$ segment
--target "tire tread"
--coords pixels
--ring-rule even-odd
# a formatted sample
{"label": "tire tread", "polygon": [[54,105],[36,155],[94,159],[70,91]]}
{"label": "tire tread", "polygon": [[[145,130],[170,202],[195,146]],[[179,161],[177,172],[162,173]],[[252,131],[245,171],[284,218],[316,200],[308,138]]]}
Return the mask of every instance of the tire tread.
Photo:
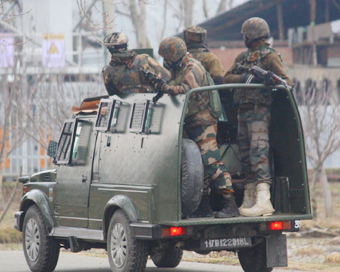
{"label": "tire tread", "polygon": [[40,231],[41,243],[39,250],[39,255],[36,265],[32,264],[29,258],[26,254],[24,239],[25,231],[23,231],[23,244],[26,260],[32,272],[50,272],[54,271],[58,261],[60,250],[59,244],[55,240],[53,237],[49,237],[47,227],[44,222],[43,217],[40,210],[36,205],[33,205],[27,210],[24,222],[24,229],[29,218],[33,218],[36,217],[37,222],[40,227]]}
{"label": "tire tread", "polygon": [[162,253],[155,255],[151,254],[151,258],[154,263],[157,267],[166,268],[174,268],[178,266],[182,259],[183,254],[183,250],[179,248],[171,247],[170,247],[163,250]]}

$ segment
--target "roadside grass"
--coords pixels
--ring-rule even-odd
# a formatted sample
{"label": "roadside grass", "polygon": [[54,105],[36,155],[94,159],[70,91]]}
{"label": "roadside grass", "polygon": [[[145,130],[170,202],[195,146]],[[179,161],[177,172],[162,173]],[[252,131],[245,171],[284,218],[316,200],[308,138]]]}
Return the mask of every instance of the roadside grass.
{"label": "roadside grass", "polygon": [[340,264],[340,252],[333,252],[327,256],[326,255],[326,259],[325,262],[329,263],[333,263]]}
{"label": "roadside grass", "polygon": [[306,257],[307,256],[309,257],[317,255],[325,255],[326,253],[321,249],[317,247],[310,247],[306,248],[302,248],[298,250],[297,250],[295,254],[298,256]]}
{"label": "roadside grass", "polygon": [[[22,233],[18,231],[14,228],[15,221],[14,217],[14,213],[19,210],[20,202],[22,195],[22,184],[19,184],[13,201],[3,220],[0,224],[0,245],[6,244],[21,243],[22,239]],[[4,182],[3,191],[4,189],[4,199],[6,204],[13,191],[15,187],[15,182]],[[0,211],[0,216],[2,213]]]}

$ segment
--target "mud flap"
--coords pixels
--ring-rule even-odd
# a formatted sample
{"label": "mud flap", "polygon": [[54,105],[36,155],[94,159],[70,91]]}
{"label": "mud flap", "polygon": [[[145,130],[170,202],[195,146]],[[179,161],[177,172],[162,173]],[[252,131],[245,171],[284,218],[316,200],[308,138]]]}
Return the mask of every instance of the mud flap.
{"label": "mud flap", "polygon": [[287,267],[288,263],[287,258],[287,248],[286,235],[282,234],[271,234],[270,236],[266,238],[266,249],[267,263],[267,267]]}

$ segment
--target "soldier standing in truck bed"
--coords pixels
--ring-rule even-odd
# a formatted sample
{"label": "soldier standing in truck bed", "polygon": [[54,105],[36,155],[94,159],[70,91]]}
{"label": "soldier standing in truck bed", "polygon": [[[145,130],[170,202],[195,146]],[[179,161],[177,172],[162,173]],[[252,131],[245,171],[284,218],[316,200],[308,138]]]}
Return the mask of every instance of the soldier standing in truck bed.
{"label": "soldier standing in truck bed", "polygon": [[170,73],[153,58],[145,54],[138,55],[134,50],[127,50],[128,44],[128,37],[122,33],[111,33],[104,38],[104,45],[107,47],[111,54],[111,62],[102,69],[102,74],[107,92],[111,95],[116,95],[120,96],[124,94],[133,93],[152,93],[156,91],[153,85],[149,83],[147,79],[145,79],[144,74],[140,70],[150,71],[151,72],[160,75],[164,80],[168,81],[170,78]]}
{"label": "soldier standing in truck bed", "polygon": [[[216,140],[217,122],[217,118],[212,115],[210,104],[208,91],[194,94],[190,98],[185,119],[185,124],[184,129],[189,138],[196,142],[200,150],[204,167],[205,177],[204,189],[202,199],[197,211],[192,215],[195,217],[207,217],[212,216],[212,210],[209,199],[209,182],[211,178],[215,186],[219,193],[223,195],[223,209],[214,215],[218,218],[224,218],[238,216],[239,212],[234,198],[230,175],[221,161],[221,159]],[[205,86],[209,86],[208,81],[204,67],[196,60],[191,58],[189,53],[183,40],[177,37],[169,37],[162,41],[159,48],[159,53],[164,59],[164,63],[170,70],[173,79],[167,83],[161,78],[157,84],[157,89],[161,91],[172,95],[183,94],[194,88]]]}
{"label": "soldier standing in truck bed", "polygon": [[216,85],[223,84],[223,79],[225,72],[223,65],[214,53],[210,52],[207,46],[206,41],[207,35],[207,31],[199,26],[194,25],[184,29],[183,33],[184,35],[184,40],[186,44],[188,52],[196,59],[200,61],[205,69],[209,72]]}
{"label": "soldier standing in truck bed", "polygon": [[[246,216],[250,216],[271,215],[274,211],[273,207],[270,200],[270,192],[271,178],[269,158],[269,138],[268,133],[270,118],[270,107],[272,100],[271,89],[258,89],[236,89],[234,92],[233,102],[238,106],[238,133],[237,140],[241,157],[242,167],[246,174],[244,198],[240,210],[241,215]],[[224,77],[224,83],[260,83],[259,79],[239,68],[238,64],[249,68],[256,65],[265,70],[271,71],[264,80],[266,85],[275,85],[273,78],[273,73],[279,76],[291,85],[290,80],[283,69],[281,57],[277,51],[270,47],[267,40],[270,35],[269,27],[266,21],[256,16],[245,21],[242,26],[242,32],[245,44],[249,48],[237,56],[234,62]]]}

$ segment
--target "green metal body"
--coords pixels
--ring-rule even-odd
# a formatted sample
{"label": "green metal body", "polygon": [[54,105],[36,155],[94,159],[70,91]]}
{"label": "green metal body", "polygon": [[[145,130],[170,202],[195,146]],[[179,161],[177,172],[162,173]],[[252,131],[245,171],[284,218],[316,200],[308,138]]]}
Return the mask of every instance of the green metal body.
{"label": "green metal body", "polygon": [[[290,91],[279,85],[273,93],[272,118],[270,134],[276,177],[284,177],[289,180],[289,186],[281,199],[290,202],[284,207],[288,207],[284,213],[266,217],[239,217],[224,219],[205,218],[195,219],[181,219],[181,152],[183,125],[189,96],[193,93],[212,89],[243,88],[266,87],[259,84],[230,84],[193,89],[186,95],[164,95],[153,108],[150,133],[139,133],[130,131],[133,105],[136,101],[149,100],[156,94],[131,94],[122,99],[116,96],[110,98],[123,102],[119,114],[116,132],[106,132],[95,130],[93,125],[96,119],[95,115],[79,115],[75,117],[92,124],[88,145],[86,163],[82,165],[56,165],[57,176],[54,172],[43,172],[32,176],[29,183],[24,184],[30,189],[22,199],[21,210],[33,203],[38,204],[49,227],[73,227],[100,231],[105,233],[108,222],[114,211],[119,208],[124,210],[133,223],[178,226],[198,226],[234,224],[252,224],[273,221],[311,219],[311,214],[303,133],[299,113],[293,97]],[[281,195],[283,189],[277,188]],[[45,180],[49,174],[51,180]]]}

